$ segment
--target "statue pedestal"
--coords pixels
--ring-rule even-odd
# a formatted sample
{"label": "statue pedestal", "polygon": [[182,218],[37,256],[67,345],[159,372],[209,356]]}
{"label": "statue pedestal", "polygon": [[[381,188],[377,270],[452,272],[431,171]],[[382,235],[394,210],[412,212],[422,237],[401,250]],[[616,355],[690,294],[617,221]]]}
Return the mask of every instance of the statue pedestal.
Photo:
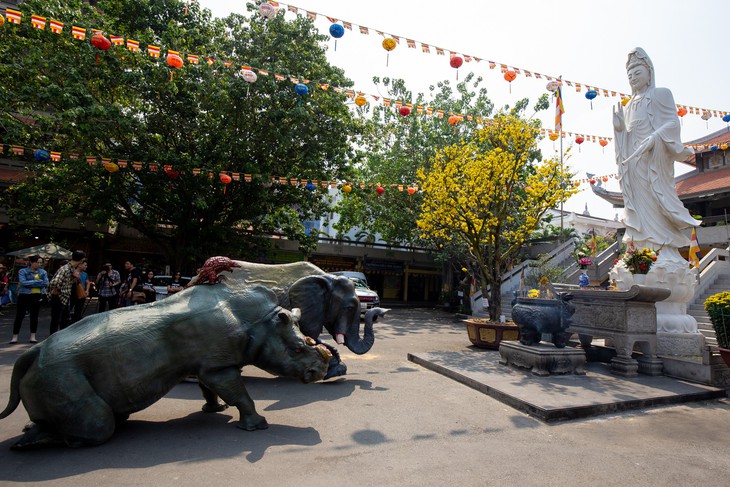
{"label": "statue pedestal", "polygon": [[499,347],[500,359],[499,363],[503,365],[513,365],[520,368],[530,369],[534,375],[543,376],[548,376],[552,374],[574,374],[581,375],[585,374],[585,366],[586,358],[584,350],[567,347],[563,348],[557,348],[552,345],[524,345],[518,342],[502,341]]}
{"label": "statue pedestal", "polygon": [[695,318],[687,314],[687,305],[694,296],[698,269],[690,269],[687,261],[681,257],[676,248],[667,247],[660,250],[657,259],[646,275],[635,275],[628,271],[623,262],[619,261],[610,272],[610,277],[615,280],[619,289],[628,290],[638,280],[644,280],[643,285],[664,288],[670,291],[670,297],[656,303],[657,339],[657,354],[662,355],[693,356],[701,355],[704,347],[704,337],[699,331]]}

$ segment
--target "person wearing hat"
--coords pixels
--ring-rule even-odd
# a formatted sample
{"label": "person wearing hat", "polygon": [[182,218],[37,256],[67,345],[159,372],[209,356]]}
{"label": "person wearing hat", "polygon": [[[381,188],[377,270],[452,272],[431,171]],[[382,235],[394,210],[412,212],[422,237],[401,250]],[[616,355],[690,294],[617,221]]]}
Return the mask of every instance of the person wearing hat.
{"label": "person wearing hat", "polygon": [[30,343],[37,343],[36,335],[41,298],[49,282],[47,272],[42,268],[43,260],[39,255],[35,255],[28,258],[29,263],[28,267],[21,269],[18,274],[18,299],[12,337],[9,343],[17,343],[21,325],[27,311],[29,312],[30,318]]}

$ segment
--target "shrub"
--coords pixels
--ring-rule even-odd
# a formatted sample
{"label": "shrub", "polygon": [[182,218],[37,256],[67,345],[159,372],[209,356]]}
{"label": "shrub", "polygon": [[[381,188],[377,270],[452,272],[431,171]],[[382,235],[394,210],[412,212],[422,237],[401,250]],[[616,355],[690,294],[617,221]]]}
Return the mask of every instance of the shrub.
{"label": "shrub", "polygon": [[709,296],[703,305],[709,316],[717,337],[718,346],[722,348],[730,348],[730,335],[728,331],[730,327],[730,292],[726,291]]}

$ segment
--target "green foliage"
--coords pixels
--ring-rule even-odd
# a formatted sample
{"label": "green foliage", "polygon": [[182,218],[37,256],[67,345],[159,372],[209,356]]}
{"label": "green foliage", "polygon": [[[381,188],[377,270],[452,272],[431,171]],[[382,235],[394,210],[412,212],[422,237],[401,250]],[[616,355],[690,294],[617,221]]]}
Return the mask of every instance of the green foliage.
{"label": "green foliage", "polygon": [[730,292],[726,291],[709,296],[704,303],[704,309],[708,314],[716,334],[718,346],[722,348],[730,348]]}
{"label": "green foliage", "polygon": [[[462,137],[473,132],[478,126],[477,118],[465,119],[455,125],[451,125],[448,120],[450,114],[467,114],[487,118],[492,114],[493,106],[482,83],[483,79],[471,74],[454,86],[447,80],[430,87],[429,94],[414,94],[407,89],[403,80],[382,79],[374,78],[375,83],[380,85],[388,98],[412,104],[414,108],[410,116],[403,117],[392,108],[379,104],[373,107],[367,106],[358,109],[365,120],[365,129],[357,143],[363,155],[362,161],[353,177],[358,180],[401,184],[406,186],[417,183],[416,173],[419,168],[428,167],[436,152],[442,148],[455,143]],[[335,228],[343,234],[354,228],[363,228],[372,234],[379,233],[385,241],[392,244],[423,245],[416,224],[423,198],[420,190],[411,195],[389,187],[383,195],[378,195],[373,191],[354,191],[343,198],[335,209],[342,216]],[[416,114],[419,107],[435,106],[444,111],[443,117]]]}
{"label": "green foliage", "polygon": [[538,257],[536,262],[531,265],[525,276],[525,284],[527,288],[539,288],[541,279],[546,278],[548,282],[559,282],[563,272],[563,269],[551,264],[551,258],[549,254],[541,254]]}
{"label": "green foliage", "polygon": [[[27,164],[33,176],[3,195],[14,221],[54,217],[90,218],[99,223],[120,222],[138,230],[160,248],[176,267],[200,262],[207,256],[224,252],[243,257],[260,249],[260,236],[276,232],[299,241],[304,252],[311,250],[313,241],[305,236],[301,220],[318,218],[326,209],[325,192],[269,183],[271,175],[329,180],[348,172],[355,157],[352,140],[360,132],[360,123],[351,117],[343,94],[314,88],[301,103],[290,82],[261,75],[255,84],[245,83],[236,67],[245,64],[344,87],[352,85],[340,69],[328,65],[320,36],[309,19],[284,20],[282,15],[266,22],[258,15],[247,17],[235,13],[224,19],[211,19],[210,12],[191,2],[186,16],[180,0],[100,0],[94,8],[79,0],[66,2],[31,0],[20,5],[24,13],[45,14],[64,21],[67,27],[62,35],[33,29],[27,24],[0,29],[0,73],[4,80],[0,90],[0,136],[3,142],[70,153],[100,156],[172,166],[177,173],[171,177],[161,171],[123,169],[111,175],[103,167],[65,158],[59,163]],[[151,44],[202,56],[200,65],[186,64],[172,73],[163,58],[153,59],[145,52],[133,53],[120,46],[101,53],[88,43],[71,39],[70,26],[74,23],[140,40],[143,48]],[[232,183],[224,190],[217,173],[221,170],[254,174],[252,183]],[[209,65],[202,57],[210,56],[220,60]],[[221,61],[231,59],[234,65],[227,68]]]}

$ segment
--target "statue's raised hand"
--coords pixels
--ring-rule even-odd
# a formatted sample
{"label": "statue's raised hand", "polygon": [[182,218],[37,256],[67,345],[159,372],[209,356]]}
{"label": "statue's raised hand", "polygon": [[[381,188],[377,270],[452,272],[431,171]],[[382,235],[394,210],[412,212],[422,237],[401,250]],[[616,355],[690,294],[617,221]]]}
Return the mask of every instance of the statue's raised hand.
{"label": "statue's raised hand", "polygon": [[624,114],[622,102],[618,102],[616,106],[613,109],[613,123],[615,131],[620,132],[625,129]]}

